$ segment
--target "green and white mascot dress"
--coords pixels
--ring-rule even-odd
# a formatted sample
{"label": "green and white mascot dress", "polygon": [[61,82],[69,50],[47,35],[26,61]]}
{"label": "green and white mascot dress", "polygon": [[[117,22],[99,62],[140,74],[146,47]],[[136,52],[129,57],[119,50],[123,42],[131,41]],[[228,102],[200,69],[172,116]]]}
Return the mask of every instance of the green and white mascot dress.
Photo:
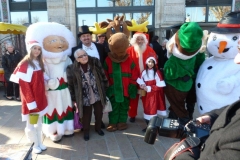
{"label": "green and white mascot dress", "polygon": [[53,141],[56,142],[60,141],[63,135],[67,136],[71,136],[74,132],[73,123],[73,114],[72,103],[69,90],[68,89],[66,74],[66,67],[73,63],[68,56],[71,52],[71,48],[75,46],[75,39],[71,31],[63,25],[57,23],[45,22],[39,22],[32,25],[27,29],[31,32],[36,41],[41,42],[43,47],[42,49],[45,67],[45,71],[50,79],[48,81],[45,85],[47,96],[48,104],[49,108],[47,113],[43,117],[43,133]]}

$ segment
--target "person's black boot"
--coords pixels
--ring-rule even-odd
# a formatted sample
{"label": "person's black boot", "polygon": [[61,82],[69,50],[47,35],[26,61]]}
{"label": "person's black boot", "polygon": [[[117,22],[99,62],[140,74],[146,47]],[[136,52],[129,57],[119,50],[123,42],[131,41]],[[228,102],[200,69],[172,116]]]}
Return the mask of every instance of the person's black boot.
{"label": "person's black boot", "polygon": [[135,117],[130,117],[129,121],[133,123],[135,122]]}
{"label": "person's black boot", "polygon": [[[149,122],[150,121],[145,119],[145,121],[148,127]],[[142,132],[144,132],[145,134],[147,127],[143,129]]]}

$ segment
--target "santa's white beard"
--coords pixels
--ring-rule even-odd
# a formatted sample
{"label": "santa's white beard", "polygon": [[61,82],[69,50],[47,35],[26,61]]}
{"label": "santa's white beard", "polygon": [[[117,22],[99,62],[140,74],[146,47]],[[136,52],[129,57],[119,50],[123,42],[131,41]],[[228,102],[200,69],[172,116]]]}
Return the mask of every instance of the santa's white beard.
{"label": "santa's white beard", "polygon": [[140,74],[144,69],[144,67],[143,56],[142,56],[147,47],[147,45],[142,45],[140,46],[136,44],[134,46],[133,44],[135,52],[138,54],[139,58],[139,62]]}

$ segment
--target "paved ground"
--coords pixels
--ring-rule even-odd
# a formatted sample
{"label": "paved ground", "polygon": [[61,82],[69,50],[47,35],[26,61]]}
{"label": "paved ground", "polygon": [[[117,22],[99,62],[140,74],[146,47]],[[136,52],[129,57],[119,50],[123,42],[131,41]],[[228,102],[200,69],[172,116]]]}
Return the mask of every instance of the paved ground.
{"label": "paved ground", "polygon": [[[45,137],[43,143],[49,148],[40,155],[33,154],[33,160],[102,160],[114,160],[118,159],[125,160],[162,160],[165,152],[172,144],[179,141],[175,139],[158,136],[154,145],[149,145],[143,141],[144,135],[141,130],[145,127],[145,123],[142,117],[142,106],[140,106],[138,111],[138,115],[135,123],[128,122],[129,128],[124,131],[108,132],[104,130],[106,136],[100,136],[94,132],[94,123],[91,124],[90,138],[87,142],[83,140],[83,132],[75,132],[74,136],[70,138],[63,138],[60,143],[54,143],[50,140]],[[23,144],[28,142],[25,136],[24,131],[25,123],[21,121],[21,103],[17,101],[10,101],[5,99],[4,96],[3,87],[0,87],[0,144]],[[105,113],[103,120],[106,125],[108,123],[108,119]],[[94,117],[91,121],[94,122]],[[196,116],[199,113],[195,113]]]}

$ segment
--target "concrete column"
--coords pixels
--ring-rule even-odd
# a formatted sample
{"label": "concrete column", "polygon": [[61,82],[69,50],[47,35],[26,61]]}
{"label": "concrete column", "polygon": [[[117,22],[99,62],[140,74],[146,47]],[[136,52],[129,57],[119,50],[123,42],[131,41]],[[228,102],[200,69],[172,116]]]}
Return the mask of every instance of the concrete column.
{"label": "concrete column", "polygon": [[70,29],[75,37],[76,37],[76,17],[75,0],[47,0],[48,19],[49,22],[56,22],[64,25]]}
{"label": "concrete column", "polygon": [[166,29],[163,28],[169,27],[175,25],[184,23],[185,17],[185,0],[174,0],[168,1],[170,0],[159,0],[154,3],[156,3],[155,8],[155,32],[160,38],[160,44],[166,37]]}

